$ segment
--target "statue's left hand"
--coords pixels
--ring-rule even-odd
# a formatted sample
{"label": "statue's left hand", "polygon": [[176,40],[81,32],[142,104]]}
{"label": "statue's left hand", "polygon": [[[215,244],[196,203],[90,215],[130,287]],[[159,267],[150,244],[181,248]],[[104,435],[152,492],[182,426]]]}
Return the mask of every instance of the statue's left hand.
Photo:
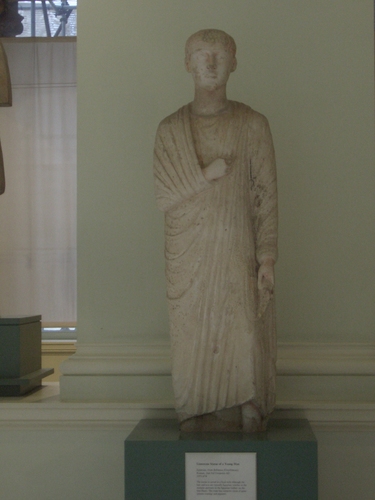
{"label": "statue's left hand", "polygon": [[266,258],[261,264],[258,271],[258,289],[260,290],[265,289],[272,290],[274,286],[274,260],[271,258]]}
{"label": "statue's left hand", "polygon": [[261,318],[266,310],[271,299],[273,295],[274,281],[274,260],[270,258],[263,260],[260,266],[258,272],[258,292],[257,317]]}

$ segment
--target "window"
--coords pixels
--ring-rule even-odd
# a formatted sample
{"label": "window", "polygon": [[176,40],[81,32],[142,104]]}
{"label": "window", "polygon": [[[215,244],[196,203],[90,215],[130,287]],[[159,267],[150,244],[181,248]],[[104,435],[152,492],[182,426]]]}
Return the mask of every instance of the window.
{"label": "window", "polygon": [[0,37],[54,37],[77,36],[77,0],[0,0]]}
{"label": "window", "polygon": [[76,19],[77,5],[77,0],[44,1],[30,0],[28,1],[18,1],[18,12],[24,18],[22,22],[23,26],[23,32],[18,36],[23,37],[38,37],[77,36],[77,23]]}
{"label": "window", "polygon": [[[12,83],[13,107],[0,108],[0,135],[5,165],[6,191],[0,198],[0,315],[5,316],[31,315],[42,314],[43,327],[63,328],[60,332],[65,339],[71,337],[76,320],[76,76],[75,72],[76,42],[6,40],[1,41],[7,53]],[[51,334],[57,330],[46,330]]]}

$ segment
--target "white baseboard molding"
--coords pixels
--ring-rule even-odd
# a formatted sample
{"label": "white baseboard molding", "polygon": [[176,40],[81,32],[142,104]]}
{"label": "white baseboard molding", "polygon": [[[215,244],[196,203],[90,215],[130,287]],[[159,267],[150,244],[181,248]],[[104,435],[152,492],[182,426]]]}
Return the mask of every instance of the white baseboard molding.
{"label": "white baseboard molding", "polygon": [[348,431],[352,432],[359,431],[375,431],[375,403],[342,402],[312,401],[295,401],[291,402],[281,401],[277,403],[274,418],[296,419],[294,418],[305,418],[309,421],[313,428],[322,431]]}
{"label": "white baseboard molding", "polygon": [[[77,352],[62,364],[61,371],[65,375],[171,375],[171,359],[169,341],[163,340],[136,341],[119,344],[77,344]],[[279,375],[362,375],[371,376],[375,375],[375,344],[337,343],[278,343],[277,371]]]}
{"label": "white baseboard molding", "polygon": [[[60,379],[61,389],[61,399],[65,401],[88,402],[95,400],[99,402],[114,401],[121,403],[136,400],[157,403],[161,400],[172,400],[172,394],[170,345],[168,339],[133,339],[121,344],[78,344],[76,353],[63,362],[60,368],[63,375]],[[282,401],[292,401],[298,405],[300,402],[335,401],[345,404],[359,405],[375,403],[375,344],[289,343],[280,343],[278,347],[277,376],[277,396]],[[314,411],[309,410],[314,419],[319,420]]]}
{"label": "white baseboard molding", "polygon": [[[141,419],[158,418],[175,419],[175,414],[172,400],[155,401],[100,402],[62,402],[59,398],[59,383],[47,383],[40,390],[20,398],[0,398],[0,428],[32,428],[44,429],[49,428],[70,430],[75,429],[122,429],[129,433]],[[278,401],[272,418],[287,419],[306,418],[315,430],[330,431],[375,431],[375,403],[312,401]]]}
{"label": "white baseboard molding", "polygon": [[344,375],[375,375],[375,344],[367,343],[360,344],[354,343],[279,343],[278,350],[277,370],[279,375]]}

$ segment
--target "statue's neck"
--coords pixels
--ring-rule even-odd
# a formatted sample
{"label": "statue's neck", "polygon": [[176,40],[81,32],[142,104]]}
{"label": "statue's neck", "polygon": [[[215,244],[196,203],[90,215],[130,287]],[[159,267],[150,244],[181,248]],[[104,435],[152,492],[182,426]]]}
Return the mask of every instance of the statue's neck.
{"label": "statue's neck", "polygon": [[220,87],[220,88],[210,91],[200,88],[196,88],[193,102],[191,104],[190,108],[192,113],[198,115],[212,115],[219,114],[223,112],[228,108],[229,104],[226,94],[226,87]]}

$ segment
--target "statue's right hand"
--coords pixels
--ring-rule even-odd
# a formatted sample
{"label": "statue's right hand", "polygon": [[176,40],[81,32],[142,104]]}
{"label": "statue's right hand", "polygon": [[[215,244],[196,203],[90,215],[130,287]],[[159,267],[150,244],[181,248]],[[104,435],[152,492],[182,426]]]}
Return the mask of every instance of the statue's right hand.
{"label": "statue's right hand", "polygon": [[202,169],[202,173],[207,181],[213,181],[218,179],[230,173],[232,167],[222,158],[217,158],[207,166]]}

